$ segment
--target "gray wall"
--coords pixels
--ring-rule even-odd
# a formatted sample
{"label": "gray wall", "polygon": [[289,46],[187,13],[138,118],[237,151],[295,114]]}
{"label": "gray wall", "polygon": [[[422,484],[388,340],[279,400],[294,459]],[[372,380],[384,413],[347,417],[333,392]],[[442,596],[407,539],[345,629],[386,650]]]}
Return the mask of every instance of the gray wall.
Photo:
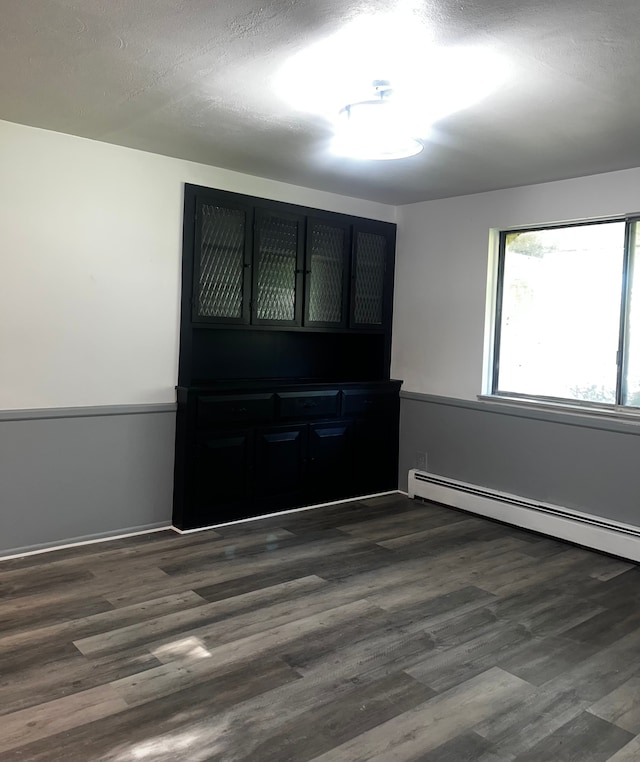
{"label": "gray wall", "polygon": [[426,451],[430,472],[510,493],[583,511],[614,520],[640,526],[640,426],[634,423],[537,410],[520,409],[483,401],[477,402],[403,392],[401,405],[400,452],[399,472],[401,489],[407,489],[407,470],[416,467],[416,451]]}
{"label": "gray wall", "polygon": [[63,542],[94,538],[169,525],[171,521],[175,424],[175,404],[18,411],[0,412],[0,556],[26,549],[31,550]]}

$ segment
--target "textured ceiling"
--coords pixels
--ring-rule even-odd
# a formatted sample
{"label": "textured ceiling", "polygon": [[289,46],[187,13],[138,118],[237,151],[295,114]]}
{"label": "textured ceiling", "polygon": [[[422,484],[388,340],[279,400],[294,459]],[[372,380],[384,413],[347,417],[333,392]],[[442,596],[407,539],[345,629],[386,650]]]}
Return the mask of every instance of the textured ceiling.
{"label": "textured ceiling", "polygon": [[[0,0],[0,118],[348,195],[397,204],[640,166],[640,57],[638,45],[639,0],[573,0],[442,0],[397,3],[438,47],[479,46],[500,55],[509,74],[505,83],[486,98],[435,123],[421,155],[396,162],[361,162],[336,158],[326,149],[331,135],[329,123],[319,116],[294,110],[274,91],[274,82],[285,61],[308,46],[333,34],[364,14],[389,13],[393,3],[367,0]],[[444,73],[425,67],[423,96],[428,99],[430,85]]]}

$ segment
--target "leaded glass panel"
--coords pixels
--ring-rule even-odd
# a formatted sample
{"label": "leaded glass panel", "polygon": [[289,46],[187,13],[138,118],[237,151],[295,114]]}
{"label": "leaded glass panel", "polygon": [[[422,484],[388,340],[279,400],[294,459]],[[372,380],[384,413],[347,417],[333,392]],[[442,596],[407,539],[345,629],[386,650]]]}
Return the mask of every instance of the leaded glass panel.
{"label": "leaded glass panel", "polygon": [[198,315],[203,317],[242,318],[245,228],[245,211],[204,204],[201,210],[201,238],[198,301]]}
{"label": "leaded glass panel", "polygon": [[358,231],[356,242],[354,323],[362,325],[381,325],[383,321],[383,306],[386,252],[386,238],[382,235],[366,232]]}
{"label": "leaded glass panel", "polygon": [[346,231],[342,228],[319,223],[313,223],[310,236],[310,265],[308,317],[309,322],[335,323],[340,324],[342,320],[344,272],[344,248]]}
{"label": "leaded glass panel", "polygon": [[259,249],[257,255],[257,277],[256,316],[259,320],[290,321],[295,320],[295,306],[298,239],[298,221],[272,216],[265,216],[258,219],[258,233]]}

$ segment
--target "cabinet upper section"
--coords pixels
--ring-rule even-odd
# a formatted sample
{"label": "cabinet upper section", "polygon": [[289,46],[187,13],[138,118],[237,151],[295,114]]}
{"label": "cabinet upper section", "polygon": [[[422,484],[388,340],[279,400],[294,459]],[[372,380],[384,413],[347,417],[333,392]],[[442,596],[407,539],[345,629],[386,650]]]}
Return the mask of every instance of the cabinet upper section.
{"label": "cabinet upper section", "polygon": [[395,225],[189,185],[185,186],[185,277],[191,281],[191,321],[196,324],[217,324],[221,326],[256,326],[385,333],[390,330],[392,303],[395,239]]}

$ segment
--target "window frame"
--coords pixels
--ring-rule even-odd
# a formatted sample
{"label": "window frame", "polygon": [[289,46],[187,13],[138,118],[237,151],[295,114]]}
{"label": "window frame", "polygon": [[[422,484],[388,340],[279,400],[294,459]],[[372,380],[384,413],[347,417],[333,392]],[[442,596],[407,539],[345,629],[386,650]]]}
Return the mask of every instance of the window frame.
{"label": "window frame", "polygon": [[[487,396],[481,395],[484,399],[545,404],[566,409],[591,409],[595,412],[634,414],[640,414],[640,405],[630,405],[623,402],[626,397],[626,373],[628,366],[628,343],[630,300],[630,288],[634,267],[640,266],[635,260],[640,260],[640,246],[633,247],[640,228],[640,213],[617,216],[507,228],[497,229],[497,256],[495,276],[490,286],[493,303],[490,350],[489,379],[489,392]],[[500,352],[507,236],[511,234],[580,227],[599,224],[616,223],[625,222],[619,310],[618,342],[616,360],[616,380],[615,403],[610,403],[505,391],[499,390]]]}

